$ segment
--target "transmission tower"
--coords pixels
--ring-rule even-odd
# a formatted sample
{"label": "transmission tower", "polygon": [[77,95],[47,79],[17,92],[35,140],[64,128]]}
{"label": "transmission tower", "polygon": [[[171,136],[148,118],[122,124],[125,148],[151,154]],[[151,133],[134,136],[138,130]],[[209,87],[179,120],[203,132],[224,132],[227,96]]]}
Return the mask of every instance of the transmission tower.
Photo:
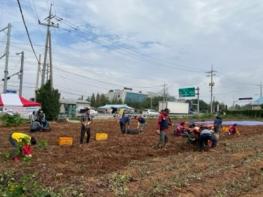
{"label": "transmission tower", "polygon": [[[52,53],[51,34],[50,27],[59,28],[59,26],[58,22],[62,20],[64,20],[63,19],[52,14],[52,5],[53,7],[52,3],[50,6],[49,13],[48,18],[47,16],[44,20],[47,22],[41,22],[40,20],[38,21],[40,25],[43,25],[47,27],[46,39],[45,46],[44,57],[41,76],[41,86],[45,84],[49,79],[51,83],[51,87],[53,87],[53,70],[52,57]],[[56,22],[53,22],[53,20],[56,20]],[[49,63],[46,62],[49,60]],[[50,56],[49,57],[49,58],[46,57]]]}

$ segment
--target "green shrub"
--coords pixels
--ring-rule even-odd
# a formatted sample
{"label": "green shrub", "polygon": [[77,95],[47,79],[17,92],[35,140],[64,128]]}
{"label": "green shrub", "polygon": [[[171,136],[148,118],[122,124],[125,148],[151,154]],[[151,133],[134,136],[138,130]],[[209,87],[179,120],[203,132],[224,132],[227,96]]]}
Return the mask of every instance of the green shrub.
{"label": "green shrub", "polygon": [[2,121],[4,126],[18,126],[22,124],[23,123],[23,119],[21,118],[19,114],[12,115],[6,114],[4,114],[1,118]]}
{"label": "green shrub", "polygon": [[254,118],[263,118],[263,110],[241,110],[243,111],[239,110],[235,110],[237,111],[227,111],[227,115],[240,116],[238,117],[242,116]]}

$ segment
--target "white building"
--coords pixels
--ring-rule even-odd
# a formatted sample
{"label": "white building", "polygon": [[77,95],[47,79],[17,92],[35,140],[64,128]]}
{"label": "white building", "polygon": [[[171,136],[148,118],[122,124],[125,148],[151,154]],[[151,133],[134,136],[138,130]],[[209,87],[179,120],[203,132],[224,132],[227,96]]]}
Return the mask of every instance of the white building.
{"label": "white building", "polygon": [[121,100],[123,103],[136,102],[143,102],[147,97],[147,95],[142,93],[143,92],[135,92],[130,88],[125,88],[121,90],[119,89],[111,90],[106,94],[105,95],[109,100],[110,101],[117,100],[117,101]]}
{"label": "white building", "polygon": [[77,115],[80,110],[80,109],[89,108],[91,107],[89,101],[73,99],[68,99],[62,98],[60,101],[60,114],[69,117],[73,117],[77,116]]}

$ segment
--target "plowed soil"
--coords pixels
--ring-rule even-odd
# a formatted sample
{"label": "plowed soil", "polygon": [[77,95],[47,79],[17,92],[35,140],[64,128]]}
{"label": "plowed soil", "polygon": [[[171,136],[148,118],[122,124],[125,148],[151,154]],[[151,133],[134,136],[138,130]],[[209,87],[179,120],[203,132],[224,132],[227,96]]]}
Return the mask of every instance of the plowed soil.
{"label": "plowed soil", "polygon": [[[233,136],[221,137],[217,147],[207,152],[200,153],[192,146],[186,143],[186,139],[172,136],[172,128],[169,134],[169,143],[167,149],[155,149],[159,136],[155,133],[156,127],[156,120],[149,120],[144,133],[137,135],[122,135],[116,120],[95,120],[92,126],[92,138],[89,144],[79,145],[80,123],[51,123],[52,132],[41,132],[30,134],[38,139],[48,141],[47,149],[41,149],[33,146],[33,157],[31,162],[16,162],[0,158],[0,173],[9,170],[14,170],[21,174],[32,173],[36,174],[40,182],[46,186],[50,187],[66,196],[244,196],[263,196],[263,126],[238,127],[242,136]],[[14,128],[0,127],[0,152],[4,153],[12,149],[7,138],[12,131],[28,132],[29,124]],[[72,147],[58,146],[58,140],[59,136],[73,136],[74,143]],[[107,132],[109,137],[108,141],[95,141],[95,132]],[[137,126],[134,121],[132,127]]]}

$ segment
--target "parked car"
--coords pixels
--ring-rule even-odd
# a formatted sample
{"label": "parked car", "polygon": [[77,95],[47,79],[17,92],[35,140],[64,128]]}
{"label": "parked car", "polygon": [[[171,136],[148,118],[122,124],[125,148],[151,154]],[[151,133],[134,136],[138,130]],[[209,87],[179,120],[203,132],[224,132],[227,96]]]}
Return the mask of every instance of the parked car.
{"label": "parked car", "polygon": [[160,113],[152,109],[147,109],[143,111],[142,114],[144,116],[158,116],[159,114]]}
{"label": "parked car", "polygon": [[93,116],[98,115],[98,111],[94,110],[95,109],[90,109],[90,115],[91,115]]}
{"label": "parked car", "polygon": [[[95,109],[90,109],[90,114],[91,116],[95,116],[98,115],[98,111],[94,110]],[[77,117],[82,116],[80,115],[84,112],[81,112],[85,109],[79,109],[81,110],[77,109]]]}

